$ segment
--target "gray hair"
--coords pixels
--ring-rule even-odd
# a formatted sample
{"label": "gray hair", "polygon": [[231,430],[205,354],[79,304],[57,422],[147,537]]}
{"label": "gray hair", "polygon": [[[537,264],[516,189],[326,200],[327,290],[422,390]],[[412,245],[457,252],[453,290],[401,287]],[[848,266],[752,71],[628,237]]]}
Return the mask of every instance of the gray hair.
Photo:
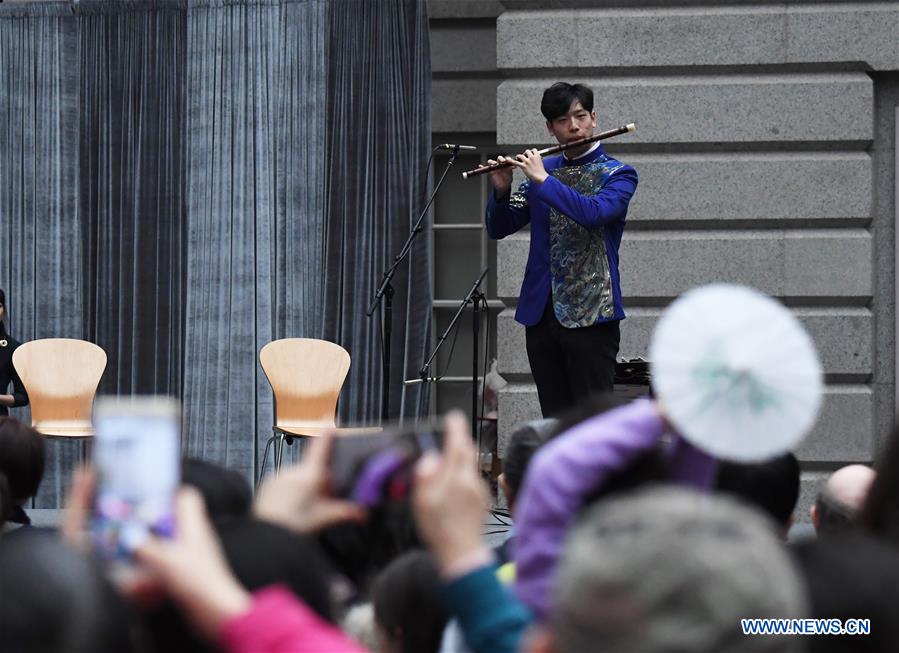
{"label": "gray hair", "polygon": [[599,504],[589,511],[570,539],[556,581],[556,596],[550,619],[556,651],[560,653],[593,650],[614,651],[720,653],[731,651],[781,651],[799,649],[801,637],[743,636],[740,618],[798,618],[806,614],[805,587],[768,519],[730,499],[673,488],[651,488]]}

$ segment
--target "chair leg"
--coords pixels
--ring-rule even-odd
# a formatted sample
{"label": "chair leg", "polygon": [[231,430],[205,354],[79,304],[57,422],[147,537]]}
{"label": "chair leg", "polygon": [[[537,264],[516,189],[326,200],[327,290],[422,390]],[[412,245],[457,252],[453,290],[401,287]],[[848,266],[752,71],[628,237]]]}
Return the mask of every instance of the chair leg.
{"label": "chair leg", "polygon": [[275,463],[274,472],[277,474],[280,470],[282,464],[283,458],[283,450],[285,438],[285,433],[278,433],[275,445]]}
{"label": "chair leg", "polygon": [[256,484],[258,488],[259,483],[260,484],[265,473],[266,465],[268,457],[269,450],[276,438],[276,435],[273,431],[273,434],[268,440],[264,450],[264,453],[259,473]]}

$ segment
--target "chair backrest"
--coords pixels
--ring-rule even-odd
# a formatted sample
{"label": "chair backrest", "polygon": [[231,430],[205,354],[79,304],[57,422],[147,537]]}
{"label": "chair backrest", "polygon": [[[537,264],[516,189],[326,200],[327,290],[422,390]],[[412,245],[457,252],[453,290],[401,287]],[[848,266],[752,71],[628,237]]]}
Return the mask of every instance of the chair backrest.
{"label": "chair backrest", "polygon": [[13,354],[13,364],[28,394],[33,424],[40,432],[42,425],[58,423],[77,423],[90,424],[94,397],[107,363],[107,354],[98,345],[82,340],[53,338],[30,341],[19,346]]}
{"label": "chair backrest", "polygon": [[337,402],[351,363],[350,354],[341,346],[324,340],[300,338],[289,338],[270,342],[262,348],[259,355],[261,366],[273,390],[275,401],[275,426],[310,425],[334,426]]}

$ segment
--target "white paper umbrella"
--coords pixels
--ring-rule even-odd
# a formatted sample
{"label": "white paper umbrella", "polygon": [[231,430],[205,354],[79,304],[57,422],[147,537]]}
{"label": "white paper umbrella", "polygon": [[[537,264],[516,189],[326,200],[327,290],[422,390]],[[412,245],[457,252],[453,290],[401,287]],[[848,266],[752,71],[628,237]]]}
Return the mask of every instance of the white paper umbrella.
{"label": "white paper umbrella", "polygon": [[672,303],[659,320],[652,338],[650,356],[654,391],[668,419],[683,437],[699,448],[719,458],[745,462],[762,460],[792,450],[813,426],[821,402],[823,389],[822,370],[814,344],[804,328],[788,309],[770,297],[747,287],[723,284],[714,284],[693,289]]}

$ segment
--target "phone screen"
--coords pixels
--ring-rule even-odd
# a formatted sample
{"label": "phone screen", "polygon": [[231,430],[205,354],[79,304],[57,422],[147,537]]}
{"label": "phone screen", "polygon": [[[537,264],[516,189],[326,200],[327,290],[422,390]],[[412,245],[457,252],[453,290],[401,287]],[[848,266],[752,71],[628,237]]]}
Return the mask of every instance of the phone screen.
{"label": "phone screen", "polygon": [[180,411],[178,401],[164,396],[127,399],[99,399],[94,412],[95,420],[94,460],[97,473],[97,488],[91,529],[96,549],[102,558],[110,560],[128,560],[133,552],[151,533],[170,537],[175,530],[173,504],[180,477]]}
{"label": "phone screen", "polygon": [[414,464],[425,451],[442,448],[442,433],[437,426],[428,425],[420,428],[390,429],[382,432],[359,435],[348,435],[335,438],[330,459],[331,483],[334,494],[367,506],[373,506],[387,501],[404,499],[408,495],[411,485],[411,471]]}

